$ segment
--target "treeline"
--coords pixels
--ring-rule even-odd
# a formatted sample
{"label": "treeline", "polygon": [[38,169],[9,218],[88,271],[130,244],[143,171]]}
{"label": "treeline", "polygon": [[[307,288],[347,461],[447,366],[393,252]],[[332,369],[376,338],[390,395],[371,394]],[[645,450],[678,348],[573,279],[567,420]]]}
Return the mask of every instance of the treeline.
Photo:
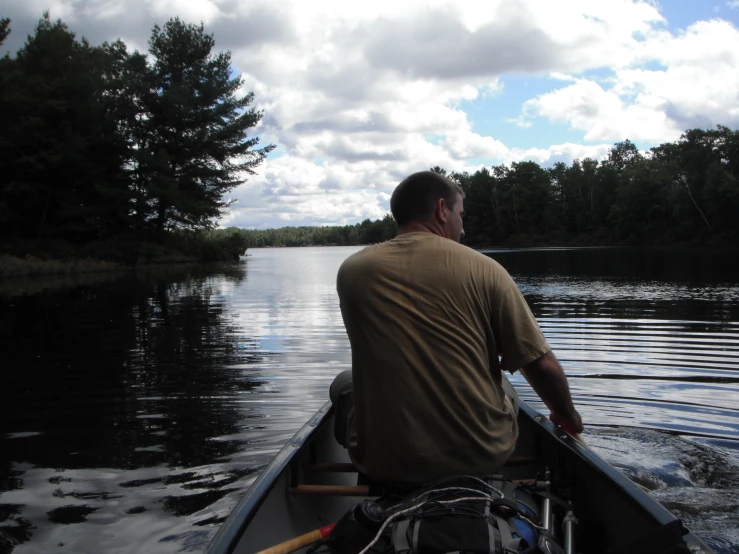
{"label": "treeline", "polygon": [[385,241],[395,236],[397,231],[397,225],[391,215],[387,214],[383,219],[374,221],[367,219],[355,225],[318,227],[314,226],[286,227],[276,229],[258,230],[247,230],[230,228],[226,231],[241,234],[245,239],[248,247],[284,247],[307,246],[338,246],[371,244]]}
{"label": "treeline", "polygon": [[719,125],[716,130],[687,130],[677,142],[659,145],[642,154],[630,140],[615,144],[607,158],[601,161],[587,159],[570,164],[558,163],[546,169],[530,161],[484,168],[472,174],[453,173],[449,176],[459,182],[466,194],[464,224],[467,235],[465,243],[475,246],[499,244],[525,245],[548,244],[667,244],[686,243],[737,246],[739,238],[739,132]]}
{"label": "treeline", "polygon": [[[551,168],[543,168],[535,162],[529,161],[483,168],[473,173],[449,173],[438,166],[431,169],[458,182],[465,192],[464,243],[476,247],[496,245],[526,246],[547,245],[649,245],[706,244],[734,247],[739,243],[739,132],[719,125],[716,130],[689,129],[675,143],[666,143],[642,153],[628,140],[614,145],[605,160],[587,159],[570,164],[558,163]],[[242,231],[250,246],[296,246],[329,244],[348,245],[377,243],[394,236],[396,228],[391,215],[381,220],[340,227],[305,227]]]}
{"label": "treeline", "polygon": [[[229,53],[213,53],[214,39],[201,26],[186,24],[176,18],[152,29],[148,55],[129,51],[121,40],[92,47],[85,39],[79,40],[62,21],[51,22],[46,13],[18,53],[0,60],[0,252],[54,256],[87,256],[132,262],[143,258],[214,259],[237,256],[247,247],[242,236],[212,233],[216,220],[230,204],[226,194],[247,179],[273,146],[258,148],[258,139],[246,133],[259,122],[263,114],[251,106],[253,94],[240,95],[241,77],[234,77]],[[0,46],[10,31],[10,20],[0,19]]]}

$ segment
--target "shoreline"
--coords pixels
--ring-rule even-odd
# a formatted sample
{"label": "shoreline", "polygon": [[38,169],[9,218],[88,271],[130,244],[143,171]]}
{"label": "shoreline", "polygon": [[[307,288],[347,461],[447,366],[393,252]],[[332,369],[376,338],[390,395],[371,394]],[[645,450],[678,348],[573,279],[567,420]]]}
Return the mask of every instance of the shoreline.
{"label": "shoreline", "polygon": [[122,271],[133,268],[131,266],[109,261],[94,259],[74,259],[63,260],[43,259],[29,255],[22,257],[6,254],[0,254],[0,279],[12,279],[50,275],[65,275]]}
{"label": "shoreline", "polygon": [[187,266],[202,266],[223,263],[238,263],[238,260],[220,260],[206,261],[190,259],[176,260],[150,260],[134,264],[126,264],[98,259],[84,258],[63,260],[43,259],[32,256],[21,257],[5,254],[0,254],[0,281],[52,276],[71,276],[78,275],[134,272],[151,268],[157,268]]}

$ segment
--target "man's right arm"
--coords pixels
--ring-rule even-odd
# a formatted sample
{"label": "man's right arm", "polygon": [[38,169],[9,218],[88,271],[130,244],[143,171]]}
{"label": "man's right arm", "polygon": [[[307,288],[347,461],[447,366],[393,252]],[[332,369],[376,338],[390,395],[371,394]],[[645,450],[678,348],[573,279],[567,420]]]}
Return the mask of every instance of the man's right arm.
{"label": "man's right arm", "polygon": [[[501,355],[501,370],[515,371],[520,368],[521,372],[552,413],[550,419],[566,428],[572,435],[579,435],[583,428],[582,419],[573,404],[566,377],[562,368],[546,341],[536,320],[525,299],[509,274],[496,262],[491,260],[486,266],[494,294],[491,304],[491,322],[498,350]],[[539,357],[530,362],[526,363],[534,355]]]}
{"label": "man's right arm", "polygon": [[551,350],[545,354],[521,368],[521,372],[526,379],[551,412],[550,419],[564,428],[578,438],[583,429],[583,425],[581,417],[574,406],[565,374],[554,354]]}

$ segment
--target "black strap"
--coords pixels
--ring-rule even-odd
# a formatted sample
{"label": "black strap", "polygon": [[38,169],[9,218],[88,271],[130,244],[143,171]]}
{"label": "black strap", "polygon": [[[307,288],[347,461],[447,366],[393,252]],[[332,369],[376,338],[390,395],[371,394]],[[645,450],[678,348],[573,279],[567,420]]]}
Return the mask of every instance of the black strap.
{"label": "black strap", "polygon": [[416,521],[413,531],[412,546],[412,552],[418,552],[419,548],[418,549],[419,539],[419,534],[421,525],[421,521]]}
{"label": "black strap", "polygon": [[489,547],[488,545],[489,550],[489,554],[496,554],[496,543],[494,529],[489,520],[487,523],[488,531],[489,537],[488,535]]}
{"label": "black strap", "polygon": [[393,545],[396,552],[410,552],[411,550],[407,535],[411,521],[411,517],[400,520],[395,527],[392,539]]}
{"label": "black strap", "polygon": [[507,550],[512,548],[513,539],[511,531],[507,521],[496,514],[495,519],[499,532],[501,536],[501,549],[504,553]]}

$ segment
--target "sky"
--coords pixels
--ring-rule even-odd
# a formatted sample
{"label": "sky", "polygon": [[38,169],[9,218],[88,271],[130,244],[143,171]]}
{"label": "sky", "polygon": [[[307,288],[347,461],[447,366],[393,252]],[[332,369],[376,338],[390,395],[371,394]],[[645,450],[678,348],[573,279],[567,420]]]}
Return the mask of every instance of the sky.
{"label": "sky", "polygon": [[677,140],[686,128],[739,127],[739,0],[374,0],[367,2],[337,0],[0,0],[0,17],[10,17],[12,33],[0,53],[19,49],[45,10],[95,45],[120,38],[133,50],[145,52],[152,27],[175,16],[192,23],[203,22],[216,41],[215,51],[230,50],[234,71],[244,79],[243,92],[254,91],[256,107],[264,111],[263,121],[251,132],[276,148],[249,179],[229,194],[236,201],[219,225],[256,229],[304,225],[347,225],[388,214],[391,191],[406,175],[438,165],[449,171],[475,171],[482,167],[531,159],[545,167],[588,157],[602,159],[614,143],[628,139],[642,149]]}

